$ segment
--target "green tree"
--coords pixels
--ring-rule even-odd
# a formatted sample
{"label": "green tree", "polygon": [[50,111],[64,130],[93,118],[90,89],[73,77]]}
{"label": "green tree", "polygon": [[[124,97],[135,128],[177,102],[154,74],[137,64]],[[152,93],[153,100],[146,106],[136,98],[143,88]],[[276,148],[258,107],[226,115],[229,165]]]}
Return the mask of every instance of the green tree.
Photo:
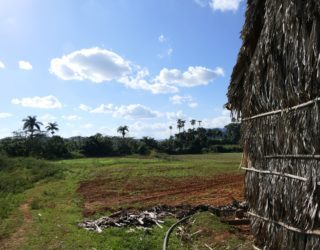
{"label": "green tree", "polygon": [[201,125],[202,121],[200,120],[198,120],[199,127],[201,127]]}
{"label": "green tree", "polygon": [[178,119],[177,122],[177,127],[179,131],[179,134],[181,130],[184,126],[185,121],[181,120],[183,119]]}
{"label": "green tree", "polygon": [[124,125],[126,126],[119,126],[117,130],[117,132],[121,134],[122,136],[123,139],[127,133],[128,131],[129,133],[129,129],[128,126]]}
{"label": "green tree", "polygon": [[182,122],[182,126],[184,132],[185,130],[185,125],[186,121],[184,120],[180,121]]}
{"label": "green tree", "polygon": [[58,132],[59,130],[58,125],[55,121],[54,123],[48,123],[48,125],[46,127],[47,131],[51,133],[52,135],[53,136],[57,130]]}
{"label": "green tree", "polygon": [[45,147],[44,157],[47,159],[60,159],[69,158],[70,156],[66,143],[65,143],[63,138],[59,136],[51,136],[53,137],[49,138]]}
{"label": "green tree", "polygon": [[39,131],[40,131],[41,125],[44,125],[41,122],[37,121],[37,117],[35,116],[29,116],[21,121],[25,122],[24,123],[23,126],[23,130],[24,130],[30,133],[30,137],[33,138],[34,136],[34,132]]}
{"label": "green tree", "polygon": [[225,126],[225,135],[226,139],[230,141],[230,143],[237,144],[239,143],[241,137],[241,133],[240,129],[241,127],[240,123],[231,123]]}
{"label": "green tree", "polygon": [[91,157],[99,157],[111,155],[114,153],[113,150],[113,143],[109,137],[105,137],[101,134],[99,133],[97,134],[84,139],[85,140],[84,144],[81,148],[81,152],[86,156]]}
{"label": "green tree", "polygon": [[193,118],[190,122],[194,130],[195,123],[196,125],[196,120],[194,119]]}

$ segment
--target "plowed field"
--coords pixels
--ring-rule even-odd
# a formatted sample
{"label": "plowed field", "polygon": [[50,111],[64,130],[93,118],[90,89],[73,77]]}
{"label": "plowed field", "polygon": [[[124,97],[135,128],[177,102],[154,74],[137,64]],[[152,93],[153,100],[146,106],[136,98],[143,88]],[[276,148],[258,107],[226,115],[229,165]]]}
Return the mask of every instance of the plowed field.
{"label": "plowed field", "polygon": [[107,177],[109,176],[95,178],[81,183],[78,191],[84,199],[84,215],[89,216],[97,212],[108,210],[114,210],[122,208],[130,208],[149,207],[162,204],[173,206],[185,204],[194,205],[199,205],[204,204],[217,206],[229,204],[234,199],[239,200],[243,200],[244,177],[242,173],[233,174],[215,175],[208,177],[201,176],[189,177],[156,177],[152,176],[138,177]]}

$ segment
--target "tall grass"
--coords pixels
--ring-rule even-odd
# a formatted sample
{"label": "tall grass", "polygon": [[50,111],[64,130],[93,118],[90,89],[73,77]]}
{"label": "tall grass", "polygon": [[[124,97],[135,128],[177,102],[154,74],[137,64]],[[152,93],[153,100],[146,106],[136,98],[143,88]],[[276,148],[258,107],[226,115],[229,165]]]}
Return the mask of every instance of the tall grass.
{"label": "tall grass", "polygon": [[0,155],[0,219],[7,218],[14,209],[18,206],[21,201],[21,193],[30,188],[34,186],[35,183],[41,180],[61,178],[63,174],[61,167],[43,160],[39,160],[32,158],[9,158],[3,155]]}

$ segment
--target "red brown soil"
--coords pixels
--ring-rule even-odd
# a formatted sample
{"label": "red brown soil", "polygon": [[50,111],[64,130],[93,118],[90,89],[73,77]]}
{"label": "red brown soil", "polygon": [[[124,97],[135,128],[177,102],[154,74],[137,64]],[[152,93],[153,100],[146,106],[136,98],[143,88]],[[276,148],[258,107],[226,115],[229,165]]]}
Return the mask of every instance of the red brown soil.
{"label": "red brown soil", "polygon": [[143,208],[155,206],[160,204],[164,204],[170,206],[175,206],[187,204],[190,205],[200,205],[205,204],[207,205],[218,206],[230,204],[234,199],[239,200],[244,200],[244,174],[227,174],[208,177],[187,177],[183,178],[153,177],[133,177],[125,178],[101,177],[81,183],[78,191],[84,199],[84,216],[89,216],[102,211],[133,207],[136,208]]}

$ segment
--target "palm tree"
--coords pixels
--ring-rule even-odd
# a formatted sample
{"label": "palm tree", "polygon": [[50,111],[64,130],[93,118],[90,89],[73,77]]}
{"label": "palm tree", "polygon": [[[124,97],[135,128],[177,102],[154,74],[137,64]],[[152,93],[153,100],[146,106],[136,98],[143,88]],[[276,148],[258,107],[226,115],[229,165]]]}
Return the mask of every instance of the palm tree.
{"label": "palm tree", "polygon": [[55,133],[55,131],[59,131],[58,125],[55,121],[54,123],[48,123],[48,125],[46,127],[47,131],[51,133],[52,135],[52,137]]}
{"label": "palm tree", "polygon": [[185,131],[185,125],[186,121],[184,120],[181,121],[182,125],[183,131]]}
{"label": "palm tree", "polygon": [[198,120],[199,126],[200,128],[201,126],[202,121],[200,120]]}
{"label": "palm tree", "polygon": [[40,131],[40,126],[43,125],[41,122],[37,121],[37,117],[35,116],[29,116],[21,121],[25,122],[24,123],[23,126],[23,130],[30,132],[30,136],[32,139],[35,131]]}
{"label": "palm tree", "polygon": [[117,132],[121,134],[123,138],[124,138],[127,132],[129,132],[129,130],[128,126],[124,125],[126,126],[119,126],[117,130]]}
{"label": "palm tree", "polygon": [[170,132],[170,138],[172,135],[172,131],[173,127],[171,125],[169,126]]}
{"label": "palm tree", "polygon": [[178,119],[177,122],[177,127],[179,131],[180,134],[180,131],[183,126],[183,121],[180,119]]}
{"label": "palm tree", "polygon": [[196,123],[196,120],[194,119],[193,118],[190,122],[193,128],[194,131],[194,127]]}

